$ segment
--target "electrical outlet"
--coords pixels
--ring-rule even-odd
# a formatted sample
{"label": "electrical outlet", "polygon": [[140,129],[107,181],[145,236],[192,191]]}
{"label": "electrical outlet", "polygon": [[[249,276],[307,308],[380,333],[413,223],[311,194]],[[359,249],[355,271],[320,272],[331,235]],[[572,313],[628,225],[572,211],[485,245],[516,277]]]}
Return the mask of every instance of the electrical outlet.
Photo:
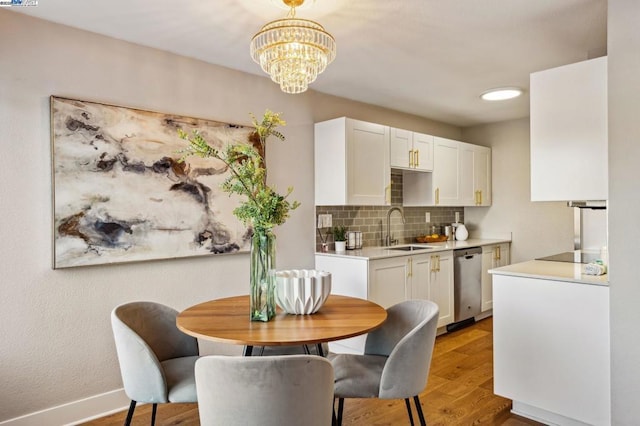
{"label": "electrical outlet", "polygon": [[425,212],[425,222],[427,223],[431,222],[430,213],[431,212]]}
{"label": "electrical outlet", "polygon": [[320,228],[328,228],[332,227],[332,215],[330,214],[319,214],[318,217],[318,223],[317,227]]}

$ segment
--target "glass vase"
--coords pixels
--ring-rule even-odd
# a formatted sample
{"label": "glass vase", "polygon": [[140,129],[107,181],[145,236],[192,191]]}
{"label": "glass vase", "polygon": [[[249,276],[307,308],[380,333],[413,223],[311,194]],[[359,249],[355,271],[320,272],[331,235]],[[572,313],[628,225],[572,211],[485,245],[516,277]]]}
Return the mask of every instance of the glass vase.
{"label": "glass vase", "polygon": [[250,321],[261,321],[265,322],[270,320],[274,317],[276,312],[275,289],[275,282],[276,236],[269,230],[263,230],[259,231],[254,229],[251,246],[250,273]]}

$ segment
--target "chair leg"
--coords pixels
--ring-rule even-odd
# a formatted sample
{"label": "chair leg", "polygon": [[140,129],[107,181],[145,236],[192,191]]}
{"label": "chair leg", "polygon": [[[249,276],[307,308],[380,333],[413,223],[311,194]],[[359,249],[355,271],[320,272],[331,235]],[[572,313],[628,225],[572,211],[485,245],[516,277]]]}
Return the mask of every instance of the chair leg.
{"label": "chair leg", "polygon": [[135,400],[131,400],[130,406],[128,411],[127,416],[125,420],[124,426],[130,426],[133,415],[136,405],[137,402]]}
{"label": "chair leg", "polygon": [[157,409],[157,403],[154,403],[152,407],[152,411],[151,426],[155,426],[155,422]]}
{"label": "chair leg", "polygon": [[338,398],[338,407],[337,422],[337,426],[341,426],[342,425],[342,421],[344,404],[344,398]]}
{"label": "chair leg", "polygon": [[426,422],[424,416],[421,406],[420,400],[418,395],[414,395],[414,402],[416,406],[416,408],[420,421],[421,426],[426,426]]}
{"label": "chair leg", "polygon": [[414,422],[412,412],[410,400],[409,398],[405,398],[405,402],[409,418],[411,426],[414,426]]}

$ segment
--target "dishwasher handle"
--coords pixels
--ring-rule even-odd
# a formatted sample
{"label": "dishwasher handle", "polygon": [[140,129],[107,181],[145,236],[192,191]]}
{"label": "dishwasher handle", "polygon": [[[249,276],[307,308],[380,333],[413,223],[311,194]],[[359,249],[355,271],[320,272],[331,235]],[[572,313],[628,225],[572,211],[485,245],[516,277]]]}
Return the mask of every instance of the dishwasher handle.
{"label": "dishwasher handle", "polygon": [[471,259],[476,255],[481,255],[482,253],[482,248],[480,247],[473,247],[475,248],[460,249],[454,250],[454,258],[464,257],[466,259]]}

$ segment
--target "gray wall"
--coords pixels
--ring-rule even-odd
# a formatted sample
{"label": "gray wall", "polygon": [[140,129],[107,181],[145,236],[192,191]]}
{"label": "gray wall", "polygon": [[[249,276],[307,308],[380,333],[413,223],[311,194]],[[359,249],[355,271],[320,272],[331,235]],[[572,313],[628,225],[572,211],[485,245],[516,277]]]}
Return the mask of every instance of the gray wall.
{"label": "gray wall", "polygon": [[640,180],[640,55],[640,32],[637,25],[640,20],[640,3],[636,0],[609,0],[608,35],[609,144],[609,254],[611,270],[610,276],[612,372],[612,425],[636,425],[640,416],[640,343],[638,328],[640,324],[640,267],[639,256],[640,227],[637,223],[640,213],[640,191],[638,187]]}
{"label": "gray wall", "polygon": [[492,147],[492,208],[465,208],[465,222],[471,232],[479,232],[486,235],[512,232],[511,262],[516,263],[573,249],[573,211],[562,202],[530,202],[530,137],[529,118],[462,129],[465,142],[488,146]]}

